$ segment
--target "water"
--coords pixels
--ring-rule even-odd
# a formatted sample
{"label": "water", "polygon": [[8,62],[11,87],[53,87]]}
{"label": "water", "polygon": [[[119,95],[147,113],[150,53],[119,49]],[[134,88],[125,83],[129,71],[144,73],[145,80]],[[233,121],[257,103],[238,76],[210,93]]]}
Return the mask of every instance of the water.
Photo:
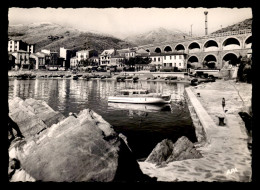
{"label": "water", "polygon": [[[129,81],[124,83],[114,81],[92,80],[88,81],[82,80],[60,79],[47,79],[23,80],[9,79],[9,99],[17,96],[23,99],[32,98],[45,101],[56,111],[60,111],[66,118],[70,112],[78,113],[82,110],[88,108],[92,109],[99,114],[114,127],[115,131],[122,133],[127,137],[128,143],[135,155],[137,159],[142,159],[148,156],[157,143],[166,138],[171,139],[174,143],[180,136],[187,136],[192,142],[196,142],[195,130],[185,101],[184,94],[185,84],[181,83],[174,83],[168,84],[164,82],[152,82],[142,81],[135,83]],[[143,105],[116,103],[107,103],[108,96],[113,95],[119,90],[125,88],[141,88],[150,90],[152,92],[160,92],[172,94],[172,103],[165,105]]]}

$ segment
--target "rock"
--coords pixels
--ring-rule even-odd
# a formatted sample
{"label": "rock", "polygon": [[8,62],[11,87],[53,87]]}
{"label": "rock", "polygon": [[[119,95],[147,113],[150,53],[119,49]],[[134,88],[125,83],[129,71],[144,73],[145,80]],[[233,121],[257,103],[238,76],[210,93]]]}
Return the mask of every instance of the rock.
{"label": "rock", "polygon": [[152,151],[145,161],[148,162],[156,164],[161,164],[159,163],[165,162],[172,153],[173,149],[173,142],[171,140],[165,139],[162,142],[158,143],[154,149]]}
{"label": "rock", "polygon": [[[31,180],[42,181],[66,182],[95,181],[101,182],[122,181],[149,181],[151,178],[143,174],[139,166],[132,153],[124,141],[104,119],[92,110],[86,109],[77,114],[77,118],[70,116],[40,133],[31,139],[23,139],[12,144],[9,149],[9,157],[18,159],[21,164],[21,170],[24,170]],[[20,173],[20,179],[16,174],[17,179],[11,181],[23,181],[27,178]]]}
{"label": "rock", "polygon": [[18,97],[14,97],[16,98],[9,100],[9,115],[12,120],[17,124],[24,137],[28,137],[33,136],[54,124],[60,121],[65,118],[61,113],[55,111],[43,101],[30,98],[31,99],[26,99],[25,101]]}
{"label": "rock", "polygon": [[178,161],[188,159],[202,158],[202,155],[197,151],[192,142],[190,142],[188,138],[184,136],[183,136],[177,140],[174,144],[171,140],[165,139],[161,142],[156,145],[156,146],[145,161],[146,162],[154,163],[155,164],[160,167],[163,167],[170,162],[174,161]]}
{"label": "rock", "polygon": [[183,136],[177,140],[174,144],[173,150],[171,155],[170,156],[166,161],[166,163],[172,162],[173,161],[177,161],[189,159],[193,159],[202,158],[202,156],[200,152],[196,150],[196,149],[193,144],[187,137]]}

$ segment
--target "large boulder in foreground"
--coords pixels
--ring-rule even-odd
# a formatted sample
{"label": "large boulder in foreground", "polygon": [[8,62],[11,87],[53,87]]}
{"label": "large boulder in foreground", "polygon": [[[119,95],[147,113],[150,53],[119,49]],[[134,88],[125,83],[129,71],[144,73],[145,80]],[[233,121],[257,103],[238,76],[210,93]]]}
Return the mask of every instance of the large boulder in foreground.
{"label": "large boulder in foreground", "polygon": [[17,124],[24,137],[30,137],[35,135],[39,133],[54,124],[57,123],[65,118],[62,114],[54,110],[42,100],[37,100],[30,98],[25,100],[25,101],[18,97],[14,97],[16,98],[11,99],[8,101],[9,105],[9,115],[12,120]]}
{"label": "large boulder in foreground", "polygon": [[173,149],[173,143],[172,141],[168,139],[164,139],[164,140],[157,144],[155,148],[152,151],[145,161],[148,162],[156,164],[160,164],[166,161],[172,153]]}
{"label": "large boulder in foreground", "polygon": [[103,119],[100,115],[89,109],[84,109],[76,117],[70,116],[58,123],[45,130],[31,139],[26,138],[15,142],[9,147],[9,154],[10,158],[16,158],[20,163],[21,167],[33,180],[40,181],[70,182],[89,181],[107,182],[116,181],[145,181],[150,180],[150,177],[144,175],[140,169],[138,164],[133,155],[124,141],[114,130],[110,124]]}
{"label": "large boulder in foreground", "polygon": [[169,139],[165,139],[161,142],[156,145],[156,146],[150,154],[145,161],[159,165],[161,165],[174,161],[178,161],[188,159],[202,158],[202,156],[200,152],[196,150],[196,149],[193,144],[187,137],[183,136],[180,138],[174,143],[170,140]]}

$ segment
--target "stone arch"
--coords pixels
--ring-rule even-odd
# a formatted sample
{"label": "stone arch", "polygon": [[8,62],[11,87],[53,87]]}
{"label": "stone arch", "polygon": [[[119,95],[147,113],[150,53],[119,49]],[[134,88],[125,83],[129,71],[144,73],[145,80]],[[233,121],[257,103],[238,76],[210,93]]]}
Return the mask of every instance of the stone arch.
{"label": "stone arch", "polygon": [[204,52],[205,51],[218,51],[219,49],[219,45],[216,40],[212,39],[210,39],[206,41],[203,45]]}
{"label": "stone arch", "polygon": [[199,60],[199,58],[195,55],[193,55],[189,57],[187,61],[187,68],[197,68],[201,66]]}
{"label": "stone arch", "polygon": [[237,53],[233,52],[228,52],[222,56],[222,61],[223,67],[225,63],[226,65],[226,63],[229,64],[235,65],[238,64],[238,59],[239,55]]}
{"label": "stone arch", "polygon": [[182,44],[177,44],[174,49],[176,50],[174,51],[185,51],[185,46]]}
{"label": "stone arch", "polygon": [[244,47],[245,48],[251,48],[252,44],[252,35],[248,36],[245,38]]}
{"label": "stone arch", "polygon": [[207,54],[203,59],[203,67],[208,66],[206,67],[212,68],[216,68],[217,66],[218,60],[216,55],[212,54]]}
{"label": "stone arch", "polygon": [[188,46],[189,51],[190,50],[195,48],[199,48],[200,49],[201,48],[199,43],[197,42],[191,42]]}
{"label": "stone arch", "polygon": [[195,55],[193,55],[189,57],[187,61],[191,63],[195,62],[199,62],[199,58]]}
{"label": "stone arch", "polygon": [[154,52],[159,53],[161,53],[162,52],[160,47],[156,47],[158,48],[155,48]]}
{"label": "stone arch", "polygon": [[228,37],[223,40],[222,45],[222,49],[225,50],[240,49],[241,47],[241,43],[239,39],[234,36],[230,37]]}
{"label": "stone arch", "polygon": [[199,43],[197,42],[191,42],[188,46],[189,53],[192,53],[199,52],[201,48]]}
{"label": "stone arch", "polygon": [[165,53],[166,52],[172,52],[172,47],[168,45],[164,48]]}

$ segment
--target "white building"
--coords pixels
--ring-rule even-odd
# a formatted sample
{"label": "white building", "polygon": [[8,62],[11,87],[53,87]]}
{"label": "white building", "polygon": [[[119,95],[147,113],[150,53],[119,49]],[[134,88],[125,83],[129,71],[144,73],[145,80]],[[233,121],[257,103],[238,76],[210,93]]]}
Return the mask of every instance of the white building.
{"label": "white building", "polygon": [[77,66],[78,62],[78,60],[76,56],[74,58],[73,56],[70,60],[70,68],[75,68]]}
{"label": "white building", "polygon": [[109,66],[111,61],[111,57],[113,54],[114,56],[116,52],[115,49],[108,49],[110,50],[105,50],[101,53],[99,57],[100,57],[100,65],[103,66],[103,65],[105,66]]}
{"label": "white building", "polygon": [[160,54],[163,56],[163,67],[171,68],[176,67],[179,69],[185,69],[187,68],[186,59],[186,54],[179,52],[173,52],[171,53],[164,53]]}
{"label": "white building", "polygon": [[49,55],[50,55],[51,51],[46,49],[42,49],[44,50],[41,50],[41,52],[45,53]]}
{"label": "white building", "polygon": [[25,42],[24,42],[21,40],[13,40],[9,39],[8,44],[8,52],[14,52],[19,51],[21,50],[26,51],[30,53],[34,53],[35,51],[35,44],[29,44]]}
{"label": "white building", "polygon": [[161,69],[163,66],[163,55],[160,53],[150,53],[149,57],[151,58],[151,63],[149,65],[156,68],[157,69]]}

